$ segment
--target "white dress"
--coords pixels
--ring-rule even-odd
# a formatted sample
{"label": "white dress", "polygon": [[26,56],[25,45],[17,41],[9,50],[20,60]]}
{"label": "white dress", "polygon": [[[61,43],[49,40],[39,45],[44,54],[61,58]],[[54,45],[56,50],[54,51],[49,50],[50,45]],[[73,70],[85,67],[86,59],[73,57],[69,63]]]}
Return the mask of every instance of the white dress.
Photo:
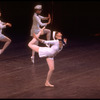
{"label": "white dress", "polygon": [[29,35],[33,36],[33,33],[38,34],[41,28],[39,27],[42,26],[46,26],[47,24],[48,23],[43,23],[40,21],[44,18],[46,18],[40,15],[36,15],[38,14],[34,13],[33,18],[33,24],[31,30],[31,34]]}
{"label": "white dress", "polygon": [[38,53],[40,58],[45,57],[54,58],[55,55],[56,57],[56,53],[57,54],[62,50],[63,46],[62,47],[60,50],[59,45],[59,40],[52,40],[48,41],[44,41],[44,44],[51,44],[53,46],[49,47],[39,47],[39,53]]}
{"label": "white dress", "polygon": [[4,39],[6,36],[2,34],[2,29],[7,27],[5,26],[7,25],[3,25],[5,24],[0,20],[0,40]]}

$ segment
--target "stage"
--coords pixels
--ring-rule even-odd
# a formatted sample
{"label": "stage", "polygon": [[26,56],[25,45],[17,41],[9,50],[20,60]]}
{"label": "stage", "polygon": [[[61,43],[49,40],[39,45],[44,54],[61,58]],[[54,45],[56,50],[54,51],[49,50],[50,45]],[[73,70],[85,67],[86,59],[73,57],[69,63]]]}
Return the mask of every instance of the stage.
{"label": "stage", "polygon": [[51,83],[55,85],[55,87],[54,88],[46,87],[44,85],[48,69],[48,67],[45,58],[41,59],[39,58],[37,54],[36,55],[35,64],[32,64],[31,60],[30,59],[31,55],[31,51],[28,47],[26,42],[12,43],[2,55],[0,55],[0,98],[7,99],[11,98],[14,99],[18,98],[31,99],[45,98],[48,99],[48,98],[53,99],[57,98],[62,99],[66,98],[67,99],[73,99],[73,98],[77,99],[100,98],[100,37],[96,37],[85,39],[83,36],[83,39],[75,39],[77,38],[72,39],[68,39],[68,44],[55,58],[55,70],[51,79]]}

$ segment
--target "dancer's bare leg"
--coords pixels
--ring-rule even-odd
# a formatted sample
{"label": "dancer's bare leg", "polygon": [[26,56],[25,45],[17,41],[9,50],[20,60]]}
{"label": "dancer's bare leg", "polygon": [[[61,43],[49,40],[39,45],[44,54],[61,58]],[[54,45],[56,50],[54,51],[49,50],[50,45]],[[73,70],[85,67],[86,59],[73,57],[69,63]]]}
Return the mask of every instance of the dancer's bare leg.
{"label": "dancer's bare leg", "polygon": [[[32,50],[32,54],[31,59],[32,63],[34,63],[35,56],[35,52],[36,51]],[[38,41],[37,41],[33,44],[38,45]]]}
{"label": "dancer's bare leg", "polygon": [[5,39],[0,40],[1,42],[5,42],[5,43],[2,49],[0,49],[0,54],[2,54],[9,45],[11,43],[11,39],[10,39],[7,37],[3,38]]}
{"label": "dancer's bare leg", "polygon": [[50,80],[53,72],[54,70],[54,59],[48,58],[46,58],[47,63],[49,67],[49,70],[47,76],[46,83],[45,81],[45,86],[54,87],[54,85],[50,84]]}
{"label": "dancer's bare leg", "polygon": [[[34,49],[33,51],[32,49],[32,54],[31,59],[32,63],[34,63],[35,53]],[[43,34],[44,27],[43,27],[40,32],[36,35],[38,37]],[[34,43],[35,45],[39,45],[37,44],[40,42],[36,41]]]}
{"label": "dancer's bare leg", "polygon": [[[42,33],[42,35],[46,34],[47,41],[48,40],[50,40],[51,36],[51,30],[47,29],[44,29]],[[50,45],[46,44],[47,47],[50,47]]]}
{"label": "dancer's bare leg", "polygon": [[47,41],[48,40],[50,40],[51,36],[51,30],[47,29],[44,29],[44,34],[46,34]]}
{"label": "dancer's bare leg", "polygon": [[40,47],[35,44],[37,40],[34,38],[28,43],[28,46],[34,51],[38,53],[39,49],[39,48]]}

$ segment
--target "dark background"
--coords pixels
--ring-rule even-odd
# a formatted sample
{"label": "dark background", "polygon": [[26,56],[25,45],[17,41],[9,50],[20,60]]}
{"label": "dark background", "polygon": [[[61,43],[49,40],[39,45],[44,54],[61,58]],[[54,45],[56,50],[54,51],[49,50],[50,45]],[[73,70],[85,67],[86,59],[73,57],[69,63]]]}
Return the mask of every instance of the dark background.
{"label": "dark background", "polygon": [[0,8],[2,13],[2,17],[3,21],[12,23],[12,28],[7,28],[3,31],[5,35],[6,35],[11,38],[13,42],[20,42],[29,41],[31,37],[30,36],[30,31],[32,23],[32,18],[34,11],[33,9],[36,4],[42,4],[43,6],[43,10],[41,15],[46,16],[47,16],[49,12],[52,16],[53,14],[53,23],[46,28],[50,28],[53,32],[53,30],[57,30],[63,32],[64,36],[68,38],[77,37],[82,38],[89,37],[94,36],[94,34],[100,33],[100,2],[98,1],[61,1],[63,0],[57,1],[53,0],[47,1],[41,1],[37,0],[39,1],[0,1]]}

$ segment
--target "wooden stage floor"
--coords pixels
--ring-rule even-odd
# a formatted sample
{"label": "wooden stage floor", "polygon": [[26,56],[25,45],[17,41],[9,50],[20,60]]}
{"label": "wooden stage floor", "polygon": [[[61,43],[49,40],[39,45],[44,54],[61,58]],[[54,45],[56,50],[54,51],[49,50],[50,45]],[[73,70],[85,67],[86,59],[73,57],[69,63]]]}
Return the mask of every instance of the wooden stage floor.
{"label": "wooden stage floor", "polygon": [[12,43],[2,55],[0,55],[0,98],[4,98],[8,99],[12,98],[13,99],[20,99],[18,98],[26,99],[30,99],[39,98],[43,99],[44,98],[49,99],[47,98],[54,99],[65,99],[63,98],[70,99],[76,98],[78,99],[99,98],[100,100],[100,39],[96,38],[98,39],[88,40],[77,40],[69,41],[68,45],[55,57],[55,70],[52,77],[51,82],[51,83],[55,85],[55,87],[54,88],[46,87],[44,85],[48,69],[47,62],[46,64],[45,58],[41,59],[39,58],[37,54],[36,55],[35,63],[34,66],[31,62],[30,58],[31,54],[31,50],[27,47],[27,42],[26,44],[22,43],[17,44],[17,45]]}

